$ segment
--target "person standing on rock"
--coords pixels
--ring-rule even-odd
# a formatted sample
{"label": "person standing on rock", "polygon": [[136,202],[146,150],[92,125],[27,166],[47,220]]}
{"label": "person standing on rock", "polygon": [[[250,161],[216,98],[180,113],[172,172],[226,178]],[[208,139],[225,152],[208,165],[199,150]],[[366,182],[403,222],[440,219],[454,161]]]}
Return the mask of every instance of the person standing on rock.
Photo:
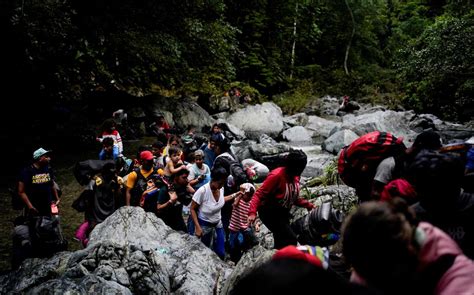
{"label": "person standing on rock", "polygon": [[221,210],[225,203],[242,194],[240,193],[235,193],[228,196],[224,196],[224,185],[227,181],[228,173],[224,168],[218,168],[211,171],[211,181],[198,189],[193,196],[191,206],[191,217],[193,222],[190,227],[190,233],[194,233],[205,245],[213,249],[220,258],[224,260],[225,254],[225,235],[222,221],[221,220]]}
{"label": "person standing on rock", "polygon": [[285,160],[285,166],[277,168],[270,172],[260,188],[256,192],[252,198],[248,218],[250,224],[254,223],[258,212],[260,218],[263,223],[273,233],[274,241],[274,249],[280,249],[289,245],[297,245],[297,238],[290,226],[290,210],[293,205],[304,207],[309,211],[313,209],[314,205],[308,201],[299,197],[300,187],[300,176],[307,164],[307,156],[302,150],[292,150],[287,156]]}

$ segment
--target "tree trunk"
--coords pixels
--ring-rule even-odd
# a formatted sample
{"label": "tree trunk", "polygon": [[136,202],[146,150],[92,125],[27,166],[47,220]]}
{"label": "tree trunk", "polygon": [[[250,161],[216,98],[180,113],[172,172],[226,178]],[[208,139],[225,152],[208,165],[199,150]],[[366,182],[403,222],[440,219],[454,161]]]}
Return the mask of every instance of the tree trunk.
{"label": "tree trunk", "polygon": [[349,5],[348,0],[345,0],[345,3],[348,10],[350,14],[353,28],[352,29],[351,38],[350,36],[349,42],[346,48],[345,56],[344,61],[344,67],[346,75],[349,75],[349,71],[347,65],[348,57],[352,41],[355,34],[355,22],[354,18],[353,13]]}
{"label": "tree trunk", "polygon": [[297,27],[297,22],[298,6],[298,2],[296,2],[295,11],[294,21],[293,26],[293,39],[291,55],[290,70],[290,79],[292,79],[294,66],[295,58],[296,37]]}

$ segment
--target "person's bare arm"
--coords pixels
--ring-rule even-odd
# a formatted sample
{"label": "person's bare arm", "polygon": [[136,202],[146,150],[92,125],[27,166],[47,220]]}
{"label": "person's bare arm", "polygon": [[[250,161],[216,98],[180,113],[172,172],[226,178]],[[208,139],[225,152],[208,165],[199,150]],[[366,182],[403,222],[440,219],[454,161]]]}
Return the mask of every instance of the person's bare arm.
{"label": "person's bare arm", "polygon": [[199,204],[198,204],[193,200],[191,204],[190,213],[195,226],[195,235],[200,238],[202,235],[202,230],[198,221],[197,212],[199,208]]}

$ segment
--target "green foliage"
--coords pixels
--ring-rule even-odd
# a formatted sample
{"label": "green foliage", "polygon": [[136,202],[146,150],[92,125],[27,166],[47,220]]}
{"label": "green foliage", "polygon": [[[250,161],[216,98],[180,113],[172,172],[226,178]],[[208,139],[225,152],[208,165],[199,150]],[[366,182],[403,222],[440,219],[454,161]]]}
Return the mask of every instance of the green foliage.
{"label": "green foliage", "polygon": [[[118,0],[114,2],[101,0],[93,1],[19,1],[7,0],[0,13],[11,46],[3,58],[9,64],[2,69],[9,80],[22,79],[15,84],[17,88],[28,89],[30,95],[37,95],[54,100],[80,100],[95,92],[106,92],[117,89],[140,95],[155,91],[173,94],[219,94],[230,85],[239,87],[242,93],[250,95],[255,103],[274,99],[285,112],[292,113],[302,109],[310,98],[318,94],[349,95],[357,100],[397,107],[403,96],[406,107],[426,112],[444,109],[439,115],[454,119],[469,118],[472,107],[473,78],[472,23],[474,16],[471,0],[430,1],[426,0],[351,0],[343,1],[321,0],[266,0],[244,1],[236,0],[144,1]],[[347,51],[348,75],[343,69]]]}
{"label": "green foliage", "polygon": [[323,174],[323,175],[316,177],[306,182],[306,185],[310,187],[315,186],[323,185],[324,186],[334,185],[340,183],[341,183],[338,172],[337,167],[337,161],[335,158],[329,165],[325,167]]}
{"label": "green foliage", "polygon": [[313,84],[308,81],[302,81],[299,85],[291,90],[281,94],[273,97],[273,101],[280,107],[285,114],[291,114],[295,113],[299,111],[304,107],[305,107],[312,97],[312,93],[314,93],[313,88]]}
{"label": "green foliage", "polygon": [[26,55],[16,63],[32,75],[33,87],[43,89],[46,96],[68,99],[80,98],[94,91],[105,91],[116,88],[130,92],[145,93],[150,91],[152,85],[159,85],[169,89],[182,87],[183,92],[192,85],[191,89],[203,85],[205,91],[213,91],[221,85],[235,76],[235,67],[232,61],[238,50],[235,41],[236,29],[224,21],[222,17],[225,7],[222,1],[188,1],[177,4],[172,1],[148,2],[139,2],[124,0],[112,3],[99,1],[93,5],[85,1],[24,1],[24,6],[20,8],[21,2],[17,2],[17,8],[12,11],[12,29],[20,42],[24,43]]}
{"label": "green foliage", "polygon": [[422,35],[410,46],[401,52],[396,66],[399,70],[399,75],[406,83],[406,104],[411,107],[415,107],[419,111],[436,113],[446,118],[457,120],[469,119],[472,114],[466,113],[466,111],[473,111],[474,107],[472,99],[473,68],[474,53],[472,49],[474,45],[474,23],[473,18],[463,18],[439,17],[433,25],[426,29]]}

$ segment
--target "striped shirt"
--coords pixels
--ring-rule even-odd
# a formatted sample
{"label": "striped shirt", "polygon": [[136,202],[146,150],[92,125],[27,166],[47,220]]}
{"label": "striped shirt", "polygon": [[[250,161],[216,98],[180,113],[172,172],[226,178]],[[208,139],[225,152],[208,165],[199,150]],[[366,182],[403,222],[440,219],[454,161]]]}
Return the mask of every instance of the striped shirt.
{"label": "striped shirt", "polygon": [[250,207],[250,202],[246,202],[241,198],[238,203],[232,210],[231,218],[230,222],[229,227],[230,230],[236,232],[242,230],[244,230],[248,228],[248,214]]}

